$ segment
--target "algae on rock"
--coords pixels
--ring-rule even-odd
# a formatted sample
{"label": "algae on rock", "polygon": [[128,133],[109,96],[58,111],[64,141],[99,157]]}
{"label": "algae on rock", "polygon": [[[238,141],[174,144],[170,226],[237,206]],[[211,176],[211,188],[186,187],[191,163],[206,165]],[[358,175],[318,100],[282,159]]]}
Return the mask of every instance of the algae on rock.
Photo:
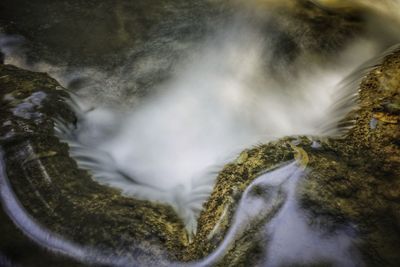
{"label": "algae on rock", "polygon": [[[75,116],[66,102],[69,96],[58,83],[45,74],[26,71],[9,65],[0,65],[0,88],[1,92],[0,107],[0,139],[5,171],[12,188],[23,207],[38,223],[53,232],[83,246],[101,248],[107,251],[114,251],[116,255],[133,253],[147,255],[154,254],[143,262],[157,262],[163,259],[177,260],[186,242],[186,233],[182,224],[170,206],[124,197],[116,190],[94,182],[86,171],[79,170],[75,161],[69,157],[67,144],[61,142],[55,135],[54,128],[56,118],[72,124],[76,121]],[[10,237],[17,233],[9,232]]]}
{"label": "algae on rock", "polygon": [[[213,251],[222,241],[231,224],[236,205],[245,189],[261,172],[294,158],[297,147],[306,153],[308,158],[307,168],[308,174],[297,190],[304,210],[310,214],[310,224],[317,220],[336,227],[350,223],[355,224],[361,240],[358,245],[368,266],[397,266],[400,262],[400,214],[400,151],[399,147],[400,133],[400,114],[398,110],[400,90],[400,49],[382,59],[382,63],[372,69],[363,79],[359,87],[358,108],[347,116],[344,121],[355,120],[352,128],[341,138],[323,138],[319,141],[314,137],[300,137],[286,138],[244,151],[235,162],[225,166],[218,176],[215,188],[200,217],[198,233],[193,244],[188,249],[190,257],[202,258]],[[260,254],[258,249],[241,249],[236,246],[236,251],[230,251],[221,266],[245,266],[245,263],[230,265],[231,257],[246,258]],[[252,235],[257,245],[257,232]],[[375,127],[370,126],[377,119]],[[296,147],[291,144],[296,139]],[[218,230],[214,229],[218,224]]]}
{"label": "algae on rock", "polygon": [[[170,207],[122,196],[118,191],[95,183],[88,173],[78,169],[76,162],[69,157],[67,145],[57,138],[54,131],[54,120],[61,120],[73,124],[77,119],[66,102],[69,96],[59,84],[45,74],[26,71],[7,65],[0,65],[0,143],[4,156],[4,165],[8,179],[21,204],[32,217],[48,229],[79,244],[100,248],[118,255],[140,256],[141,261],[148,264],[168,264],[168,261],[185,261],[200,260],[208,255],[220,245],[231,225],[238,203],[249,184],[262,174],[286,162],[297,159],[298,154],[303,155],[303,165],[307,164],[307,175],[298,188],[298,196],[305,211],[310,214],[310,223],[323,223],[333,228],[350,223],[354,224],[361,239],[358,246],[368,266],[397,266],[400,262],[399,250],[400,246],[400,158],[399,139],[400,51],[398,50],[384,57],[382,63],[373,68],[360,84],[358,109],[349,114],[345,120],[354,119],[354,125],[344,136],[337,138],[288,137],[243,151],[235,162],[226,165],[219,175],[214,189],[199,218],[197,234],[192,243],[188,242],[183,225]],[[264,257],[265,240],[258,236],[260,224],[254,224],[239,236],[232,247],[220,261],[219,266],[244,266],[250,262],[256,263]],[[10,241],[18,234],[16,230],[7,234]],[[9,244],[0,241],[2,251]]]}

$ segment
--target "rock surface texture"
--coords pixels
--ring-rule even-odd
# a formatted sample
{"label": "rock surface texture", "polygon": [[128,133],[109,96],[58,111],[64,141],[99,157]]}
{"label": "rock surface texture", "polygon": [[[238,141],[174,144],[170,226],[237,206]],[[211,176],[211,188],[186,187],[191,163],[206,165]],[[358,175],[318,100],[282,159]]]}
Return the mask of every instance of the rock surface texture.
{"label": "rock surface texture", "polygon": [[[29,231],[35,228],[22,219],[17,210],[10,210],[11,202],[5,198],[13,193],[19,201],[19,205],[38,225],[55,235],[65,237],[70,244],[79,244],[78,252],[66,253],[62,244],[58,249],[47,247],[87,262],[108,265],[123,265],[131,260],[142,265],[158,266],[169,265],[173,262],[200,260],[214,251],[224,239],[232,223],[239,202],[249,184],[262,174],[294,159],[308,172],[296,190],[302,208],[309,216],[309,224],[321,224],[334,230],[343,225],[352,225],[360,238],[357,245],[367,266],[398,266],[400,262],[400,154],[400,50],[394,50],[383,58],[379,64],[369,69],[358,86],[358,107],[344,119],[343,124],[351,122],[352,127],[340,138],[288,137],[243,151],[235,162],[226,165],[219,175],[214,189],[199,218],[197,234],[190,243],[182,224],[171,207],[124,197],[118,191],[93,181],[88,173],[79,169],[68,153],[68,145],[56,138],[55,121],[73,124],[77,120],[68,103],[69,95],[57,82],[45,74],[26,71],[9,65],[0,65],[0,141],[2,173],[0,173],[3,204],[2,218],[7,221],[7,228],[1,228],[0,250],[12,260],[22,264],[42,260],[42,266],[81,266],[60,256],[37,257],[47,252],[38,248],[20,233],[20,229],[37,242],[45,244],[38,239],[38,235]],[[271,219],[281,206],[279,195],[271,211],[258,218],[241,233],[235,236],[234,242],[219,260],[219,266],[241,266],[256,265],[264,256],[265,239],[259,238],[259,228]],[[13,220],[18,229],[8,220],[4,212]],[[94,251],[106,251],[102,257]],[[90,251],[89,256],[82,256],[83,251]]]}

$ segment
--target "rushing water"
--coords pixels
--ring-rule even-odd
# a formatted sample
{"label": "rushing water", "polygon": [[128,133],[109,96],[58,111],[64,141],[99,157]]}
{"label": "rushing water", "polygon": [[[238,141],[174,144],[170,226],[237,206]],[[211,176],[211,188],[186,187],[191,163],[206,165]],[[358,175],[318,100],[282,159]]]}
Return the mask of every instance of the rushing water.
{"label": "rushing water", "polygon": [[[129,48],[123,52],[118,66],[110,69],[103,66],[71,66],[43,61],[32,63],[26,61],[21,45],[24,41],[21,36],[2,35],[0,39],[1,50],[6,56],[6,62],[36,70],[47,71],[73,91],[74,107],[79,119],[76,126],[58,124],[59,136],[71,146],[71,153],[81,168],[89,170],[97,182],[121,189],[124,195],[147,200],[165,202],[173,206],[183,220],[190,234],[195,234],[199,212],[212,191],[217,172],[244,148],[288,135],[338,135],[343,129],[338,126],[340,120],[355,107],[354,96],[356,87],[345,87],[350,90],[343,92],[342,81],[365,61],[379,54],[395,38],[360,34],[346,40],[345,44],[334,48],[336,57],[329,57],[307,46],[308,39],[294,39],[300,51],[296,59],[292,60],[287,50],[276,42],[277,30],[265,29],[246,16],[233,16],[218,29],[199,34],[194,41],[183,41],[174,35],[171,40],[165,42],[165,27],[140,48]],[[297,263],[306,264],[326,260],[338,266],[356,266],[361,264],[358,258],[350,255],[353,235],[347,228],[328,235],[309,226],[296,198],[296,184],[306,172],[293,162],[258,178],[246,190],[239,204],[232,226],[222,244],[209,256],[197,264],[201,266],[212,264],[219,259],[246,225],[277,208],[276,214],[263,231],[268,242],[265,266],[277,266]],[[59,247],[75,257],[81,258],[94,252],[76,246],[48,233],[32,222],[13,199],[5,180],[2,182],[2,198],[14,219],[29,236],[48,247]],[[255,197],[250,193],[255,186],[268,188],[268,195]],[[95,262],[106,261],[97,255],[92,257]],[[177,28],[187,21],[172,21]],[[112,264],[125,265],[125,261],[114,260]],[[146,91],[139,88],[145,83]]]}
{"label": "rushing water", "polygon": [[[95,103],[90,106],[81,105],[81,118],[78,127],[64,137],[73,146],[72,155],[76,157],[81,167],[89,170],[99,182],[121,189],[124,194],[146,199],[171,203],[185,221],[189,231],[195,231],[195,221],[203,203],[211,192],[216,172],[246,147],[287,135],[335,135],[340,130],[335,125],[352,107],[350,97],[346,108],[332,110],[332,106],[337,103],[341,91],[340,82],[371,54],[377,54],[374,43],[364,40],[368,45],[356,43],[341,55],[343,59],[332,66],[321,68],[313,66],[305,71],[299,71],[295,77],[287,76],[284,81],[276,80],[272,72],[265,69],[264,64],[274,57],[268,54],[269,40],[247,28],[242,30],[228,29],[216,39],[206,43],[187,60],[177,67],[170,80],[159,85],[158,93],[148,97],[132,107],[121,109],[113,105],[105,106]],[[323,128],[327,124],[335,124],[331,129]],[[348,53],[352,55],[351,61],[346,57]],[[351,96],[355,91],[345,92]]]}

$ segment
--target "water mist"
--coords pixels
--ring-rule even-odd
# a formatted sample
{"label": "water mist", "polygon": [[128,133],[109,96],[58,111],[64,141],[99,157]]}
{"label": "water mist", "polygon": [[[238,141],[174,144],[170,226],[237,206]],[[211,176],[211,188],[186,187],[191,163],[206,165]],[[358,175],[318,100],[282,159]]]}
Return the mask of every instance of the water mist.
{"label": "water mist", "polygon": [[[291,135],[334,135],[340,129],[333,127],[327,130],[323,125],[336,124],[353,106],[332,111],[331,106],[339,101],[341,80],[370,54],[376,53],[373,42],[362,45],[355,43],[342,53],[342,57],[334,64],[323,67],[310,64],[308,69],[300,70],[294,75],[287,73],[284,81],[275,77],[268,67],[274,56],[268,52],[272,44],[269,39],[248,27],[238,30],[229,30],[206,42],[188,58],[176,67],[171,79],[159,85],[154,94],[139,101],[129,109],[95,103],[86,104],[76,103],[80,118],[76,129],[64,130],[63,136],[71,145],[71,152],[81,167],[90,171],[97,181],[119,189],[127,196],[168,203],[173,206],[184,221],[189,233],[195,233],[197,217],[204,202],[211,192],[218,171],[244,148],[282,136]],[[351,96],[356,92],[346,92]]]}
{"label": "water mist", "polygon": [[[197,221],[203,204],[210,196],[218,173],[224,165],[235,158],[241,150],[285,136],[303,135],[323,137],[341,134],[352,122],[341,122],[346,114],[356,107],[357,86],[348,86],[347,76],[357,70],[362,63],[379,54],[387,43],[362,36],[354,38],[341,48],[335,58],[324,56],[318,51],[301,50],[300,56],[294,61],[284,61],[283,68],[276,68],[277,53],[286,59],[285,51],[274,41],[275,35],[259,28],[257,23],[251,24],[239,19],[193,46],[172,65],[151,54],[131,68],[132,61],[109,72],[93,67],[68,68],[45,63],[27,64],[18,46],[23,40],[17,36],[0,35],[0,47],[6,56],[6,62],[35,70],[46,71],[66,86],[81,78],[93,78],[71,94],[71,104],[79,121],[74,125],[68,125],[58,120],[55,126],[60,138],[69,144],[71,155],[82,169],[88,170],[97,182],[118,189],[126,196],[168,204],[172,206],[183,221],[190,237],[196,233]],[[327,238],[308,225],[295,194],[297,184],[306,172],[293,162],[257,178],[246,190],[238,206],[232,226],[224,240],[212,254],[194,265],[205,266],[212,264],[222,257],[239,233],[259,215],[277,209],[276,216],[265,225],[263,233],[269,240],[266,250],[273,255],[264,261],[265,267],[296,262],[311,263],[315,260],[329,259],[339,266],[356,266],[360,263],[347,254],[353,240],[343,230]],[[142,97],[135,92],[127,93],[140,75],[168,69],[169,77],[151,88],[151,92]],[[95,252],[61,242],[51,235],[46,246],[58,246],[70,251],[73,257],[82,258]],[[34,239],[41,240],[49,233],[30,222],[25,232],[33,232]],[[255,198],[250,195],[255,186],[263,186],[272,192],[269,198],[263,197]],[[29,221],[13,201],[8,207],[16,210],[16,220]],[[112,264],[125,266],[130,263],[126,260],[113,259]],[[4,198],[13,199],[5,185],[2,193]],[[357,72],[350,77],[350,82],[359,82]],[[301,249],[304,243],[311,249],[306,253]],[[286,252],[279,251],[282,246],[287,248]],[[298,238],[302,243],[291,241]],[[293,228],[300,229],[293,234]],[[104,263],[109,261],[96,259]],[[274,206],[280,200],[279,206]]]}

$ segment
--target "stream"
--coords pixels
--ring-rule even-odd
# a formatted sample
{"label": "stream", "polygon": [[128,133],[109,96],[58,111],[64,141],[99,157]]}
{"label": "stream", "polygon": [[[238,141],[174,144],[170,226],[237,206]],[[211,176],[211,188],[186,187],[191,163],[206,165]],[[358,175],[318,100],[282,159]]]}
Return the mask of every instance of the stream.
{"label": "stream", "polygon": [[[338,24],[319,28],[306,20],[298,19],[296,11],[274,12],[274,4],[264,10],[254,1],[237,6],[217,1],[195,1],[191,4],[173,0],[160,3],[117,1],[113,4],[106,2],[95,8],[89,3],[49,4],[42,18],[36,12],[48,4],[44,1],[34,7],[30,3],[31,15],[24,23],[15,19],[26,14],[14,4],[8,4],[8,15],[22,31],[18,33],[0,33],[0,50],[5,56],[5,63],[35,71],[46,72],[68,90],[71,97],[70,105],[79,120],[73,125],[58,120],[55,127],[59,138],[69,145],[70,153],[80,168],[88,171],[96,182],[120,190],[124,196],[170,205],[182,220],[190,239],[196,235],[198,218],[215,185],[217,175],[227,163],[232,162],[245,149],[287,136],[340,136],[348,129],[340,124],[346,115],[357,108],[357,86],[344,86],[365,62],[376,57],[400,39],[397,27],[379,28],[382,23],[371,26],[377,18],[384,17],[393,25],[397,22],[372,5],[362,18],[339,17]],[[365,266],[356,247],[357,227],[347,223],[332,232],[322,226],[310,225],[308,212],[302,209],[297,198],[297,186],[307,175],[307,170],[294,160],[260,175],[246,188],[239,201],[230,227],[223,240],[210,255],[194,263],[166,262],[172,266],[214,266],[251,224],[262,224],[260,238],[265,241],[265,256],[258,266],[309,266],[323,262],[330,266]],[[88,263],[122,266],[141,265],[138,261],[105,253],[73,243],[41,227],[20,206],[3,172],[0,193],[5,210],[24,233],[42,246]],[[36,34],[30,34],[31,27],[36,27]]]}

